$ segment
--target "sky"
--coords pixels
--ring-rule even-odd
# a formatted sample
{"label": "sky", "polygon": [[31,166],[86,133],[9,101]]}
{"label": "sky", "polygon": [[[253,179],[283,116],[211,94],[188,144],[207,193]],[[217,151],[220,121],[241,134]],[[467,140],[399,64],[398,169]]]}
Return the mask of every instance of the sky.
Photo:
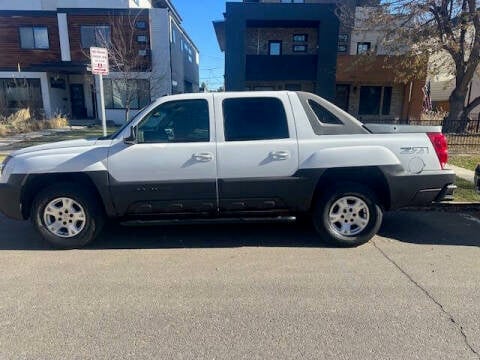
{"label": "sky", "polygon": [[182,25],[197,46],[200,52],[200,83],[205,82],[210,90],[214,90],[223,85],[224,65],[224,54],[220,51],[213,26],[211,21],[218,20],[222,20],[225,9],[226,0],[173,0],[172,2],[178,11],[183,20]]}

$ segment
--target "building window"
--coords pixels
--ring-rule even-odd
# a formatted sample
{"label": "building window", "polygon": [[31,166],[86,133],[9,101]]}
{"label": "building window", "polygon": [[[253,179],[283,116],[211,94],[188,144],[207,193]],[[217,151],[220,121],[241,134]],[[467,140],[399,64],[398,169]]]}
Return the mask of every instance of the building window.
{"label": "building window", "polygon": [[40,111],[43,107],[43,103],[40,79],[11,79],[0,79],[0,108],[6,112],[6,113],[0,115],[7,115],[20,109],[29,107],[35,112]]}
{"label": "building window", "polygon": [[360,90],[360,94],[359,115],[390,115],[392,96],[392,87],[370,86],[362,86]]}
{"label": "building window", "polygon": [[280,41],[269,41],[269,55],[276,56],[277,56],[281,55],[282,51],[282,42]]}
{"label": "building window", "polygon": [[136,37],[136,41],[139,43],[147,43],[148,41],[148,37],[145,35],[137,35]]}
{"label": "building window", "polygon": [[106,47],[110,46],[111,42],[111,27],[108,25],[83,25],[80,27],[81,37],[81,44],[84,49],[92,47]]}
{"label": "building window", "polygon": [[337,117],[327,110],[321,105],[315,101],[313,100],[308,100],[308,103],[318,120],[320,122],[323,124],[336,125],[343,125],[343,122],[337,118]]}
{"label": "building window", "polygon": [[365,54],[369,52],[371,47],[371,43],[369,42],[358,42],[357,45],[357,54]]}
{"label": "building window", "polygon": [[49,43],[48,28],[44,26],[36,26],[32,27],[19,27],[21,49],[49,49]]}
{"label": "building window", "polygon": [[383,98],[382,111],[382,115],[390,115],[391,106],[392,94],[392,87],[384,87],[383,90]]}
{"label": "building window", "polygon": [[281,0],[281,3],[303,3],[306,1],[304,0]]}
{"label": "building window", "polygon": [[346,53],[348,48],[348,34],[339,34],[338,39],[338,47],[337,51],[340,53]]}
{"label": "building window", "polygon": [[150,83],[148,80],[140,79],[104,79],[105,108],[110,109],[124,109],[128,107],[131,109],[141,109],[150,103]]}
{"label": "building window", "polygon": [[293,41],[296,42],[307,42],[308,38],[308,35],[306,34],[297,34],[293,35]]}
{"label": "building window", "polygon": [[198,100],[190,100],[172,101],[161,104],[142,120],[138,127],[138,135],[140,143],[177,143],[206,142],[210,142],[210,127],[208,103],[206,100],[196,99]]}
{"label": "building window", "polygon": [[286,114],[282,102],[276,98],[261,97],[257,98],[237,98],[227,99],[223,101],[223,109],[225,133],[225,141],[244,141],[267,140],[280,139],[289,138],[289,133]]}
{"label": "building window", "polygon": [[300,53],[306,53],[307,51],[307,45],[293,45],[293,52]]}
{"label": "building window", "polygon": [[135,26],[138,29],[143,30],[147,29],[147,25],[146,21],[136,21]]}
{"label": "building window", "polygon": [[138,53],[139,56],[144,57],[148,55],[148,51],[145,49],[140,49]]}

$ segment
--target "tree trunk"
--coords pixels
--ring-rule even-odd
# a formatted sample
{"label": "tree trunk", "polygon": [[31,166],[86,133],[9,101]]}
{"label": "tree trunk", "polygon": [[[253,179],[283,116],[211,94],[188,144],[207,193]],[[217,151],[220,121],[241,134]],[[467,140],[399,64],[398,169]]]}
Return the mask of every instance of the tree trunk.
{"label": "tree trunk", "polygon": [[467,90],[455,89],[452,93],[449,99],[449,106],[450,104],[449,114],[445,120],[443,126],[443,131],[446,133],[462,133],[466,131],[468,124],[468,115],[465,109],[465,103],[467,95]]}
{"label": "tree trunk", "polygon": [[126,124],[129,120],[130,107],[129,109],[128,105],[125,109],[125,122]]}

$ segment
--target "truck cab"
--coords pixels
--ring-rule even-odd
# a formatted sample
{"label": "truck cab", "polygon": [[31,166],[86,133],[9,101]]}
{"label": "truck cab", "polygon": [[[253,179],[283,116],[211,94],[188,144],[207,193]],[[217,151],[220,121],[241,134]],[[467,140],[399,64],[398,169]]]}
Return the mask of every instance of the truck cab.
{"label": "truck cab", "polygon": [[354,246],[368,241],[379,229],[384,211],[411,205],[421,205],[448,198],[453,194],[454,173],[444,168],[446,144],[439,128],[391,130],[366,126],[324,99],[310,93],[286,92],[255,92],[187,94],[163,97],[146,108],[114,135],[98,139],[69,141],[32,147],[15,152],[3,164],[0,185],[0,210],[8,216],[18,219],[31,219],[42,236],[55,245],[68,248],[84,246],[98,235],[106,218],[147,221],[200,218],[204,219],[294,216],[311,218],[321,238],[341,246]]}

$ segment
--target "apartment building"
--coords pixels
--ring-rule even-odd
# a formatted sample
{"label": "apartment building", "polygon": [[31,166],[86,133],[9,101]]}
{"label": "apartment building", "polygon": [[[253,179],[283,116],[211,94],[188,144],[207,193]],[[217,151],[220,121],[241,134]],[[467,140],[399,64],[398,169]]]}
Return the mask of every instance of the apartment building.
{"label": "apartment building", "polygon": [[[394,71],[385,67],[386,62],[395,65],[400,59],[389,55],[381,45],[381,33],[365,26],[365,19],[368,15],[368,9],[379,4],[374,0],[354,0],[341,2],[354,16],[350,20],[338,18],[338,0],[245,0],[240,3],[227,3],[224,19],[213,23],[221,50],[225,52],[225,80],[226,90],[299,90],[313,92],[333,101],[339,106],[364,121],[403,120],[421,117],[424,79],[400,83],[396,81]],[[358,59],[367,52],[371,55],[367,65]]]}
{"label": "apartment building", "polygon": [[[105,98],[107,119],[120,123],[125,120],[125,86],[129,89],[129,100],[132,115],[152,100],[164,95],[187,92],[197,92],[199,87],[199,51],[181,25],[182,19],[169,0],[24,0],[20,1],[0,0],[0,85],[0,111],[11,112],[27,104],[48,117],[56,113],[68,114],[73,119],[93,119],[98,117],[98,98],[93,77],[88,70],[90,46],[104,46],[121,31],[133,31],[135,37],[134,52],[141,60],[127,81],[114,69],[105,79]],[[132,29],[122,29],[122,24],[133,24]]]}

